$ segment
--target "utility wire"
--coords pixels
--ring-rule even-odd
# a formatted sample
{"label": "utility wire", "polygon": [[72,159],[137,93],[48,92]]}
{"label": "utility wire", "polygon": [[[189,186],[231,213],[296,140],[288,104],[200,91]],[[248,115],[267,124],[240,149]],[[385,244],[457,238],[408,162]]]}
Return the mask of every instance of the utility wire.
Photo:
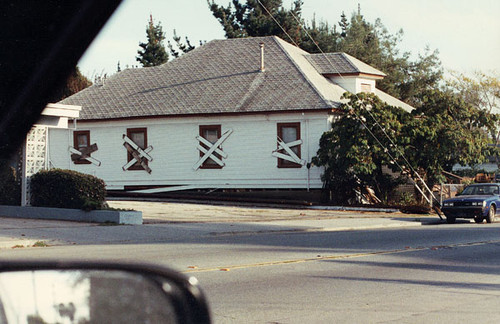
{"label": "utility wire", "polygon": [[[357,115],[353,108],[352,111],[358,120],[369,133],[384,150],[384,151],[389,157],[392,161],[394,163],[400,168],[402,172],[405,172],[403,168],[392,155],[386,147],[382,144],[378,138],[363,121],[361,117]],[[422,190],[413,179],[410,178],[413,182],[415,186],[417,189],[427,201],[427,202],[431,203],[429,199],[425,195],[425,194]],[[436,199],[434,196],[433,194],[434,199]],[[366,105],[365,108],[366,110]]]}
{"label": "utility wire", "polygon": [[[425,187],[426,190],[430,193],[433,198],[437,201],[437,199],[425,182],[412,166],[406,158],[403,152],[399,150],[399,148],[393,141],[390,137],[385,130],[375,118],[363,101],[360,99],[356,93],[354,93],[355,97],[359,100],[361,104],[365,109],[390,142],[398,151],[405,162]],[[341,79],[346,80],[343,76],[333,63],[320,47],[307,30],[302,23],[292,11],[291,14],[300,26],[305,33],[308,38],[312,41],[321,54],[322,53],[331,67],[336,70]],[[358,115],[354,112],[354,113],[363,126],[368,129],[371,135],[384,150],[389,156],[394,163],[400,168],[402,172],[405,172],[404,168],[393,158],[386,146],[382,144],[378,138],[370,131],[364,122],[360,119]],[[271,17],[275,22],[289,38],[295,46],[299,47],[298,45],[291,37],[265,6],[264,6],[260,0],[257,0],[259,3]],[[430,204],[430,200],[428,198],[419,187],[415,181],[413,182],[419,191]]]}
{"label": "utility wire", "polygon": [[[274,16],[266,7],[260,0],[257,0],[262,7],[269,15],[273,20],[287,36],[293,44],[297,47],[299,47],[299,46],[294,40],[287,32],[283,27],[277,20]],[[302,29],[302,26],[301,27]]]}

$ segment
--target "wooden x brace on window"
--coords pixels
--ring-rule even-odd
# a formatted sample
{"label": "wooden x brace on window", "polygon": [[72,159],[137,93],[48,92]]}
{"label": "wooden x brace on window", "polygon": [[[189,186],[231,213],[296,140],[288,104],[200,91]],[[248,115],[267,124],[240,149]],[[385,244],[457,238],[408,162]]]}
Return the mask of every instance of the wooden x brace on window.
{"label": "wooden x brace on window", "polygon": [[154,159],[148,154],[154,149],[151,145],[144,149],[141,148],[134,142],[123,133],[123,138],[124,142],[123,144],[127,150],[134,157],[127,164],[122,167],[124,171],[128,170],[130,167],[136,163],[138,163],[149,173],[153,172],[152,171],[147,164],[146,161],[151,161]]}
{"label": "wooden x brace on window", "polygon": [[215,162],[222,167],[225,166],[224,162],[213,153],[216,153],[223,158],[227,158],[229,156],[219,148],[222,144],[229,136],[233,131],[232,129],[228,129],[215,143],[212,143],[200,136],[196,136],[197,140],[208,147],[206,150],[201,144],[198,144],[197,149],[204,154],[193,167],[194,171],[195,170],[199,169],[202,164],[209,158]]}
{"label": "wooden x brace on window", "polygon": [[[302,144],[304,142],[300,139],[292,142],[287,143],[283,142],[278,136],[277,142],[278,140],[278,148],[274,151],[272,152],[272,156],[285,160],[296,163],[301,165],[305,165],[306,161],[304,160],[299,158],[291,148]],[[279,152],[280,150],[284,150],[284,151],[289,154],[284,154]]]}
{"label": "wooden x brace on window", "polygon": [[73,147],[70,147],[69,150],[72,154],[71,155],[71,159],[74,161],[82,160],[86,160],[90,162],[95,165],[100,166],[101,162],[100,161],[96,159],[91,157],[90,154],[98,150],[97,145],[98,144],[93,144],[89,147],[81,148],[80,151],[79,151]]}

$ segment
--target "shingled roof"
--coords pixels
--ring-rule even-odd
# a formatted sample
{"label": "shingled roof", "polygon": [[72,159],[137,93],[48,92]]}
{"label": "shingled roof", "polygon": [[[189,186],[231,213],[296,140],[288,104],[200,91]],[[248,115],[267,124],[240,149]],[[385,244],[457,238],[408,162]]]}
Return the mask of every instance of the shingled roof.
{"label": "shingled roof", "polygon": [[380,77],[381,78],[387,75],[386,74],[359,60],[345,53],[326,53],[322,54],[311,54],[306,57],[320,73],[324,75],[353,74],[366,74]]}
{"label": "shingled roof", "polygon": [[[322,63],[325,59],[318,55],[312,55],[274,36],[266,37],[214,40],[161,66],[145,68],[126,69],[113,75],[100,84],[96,84],[77,93],[61,101],[62,104],[82,106],[80,120],[122,119],[126,118],[230,113],[248,113],[331,109],[339,106],[344,89],[322,76],[320,72],[327,68]],[[343,67],[342,62],[336,69],[343,71],[358,71],[361,64],[353,64],[350,59],[351,65]],[[260,44],[264,44],[265,71],[260,70],[261,53]]]}

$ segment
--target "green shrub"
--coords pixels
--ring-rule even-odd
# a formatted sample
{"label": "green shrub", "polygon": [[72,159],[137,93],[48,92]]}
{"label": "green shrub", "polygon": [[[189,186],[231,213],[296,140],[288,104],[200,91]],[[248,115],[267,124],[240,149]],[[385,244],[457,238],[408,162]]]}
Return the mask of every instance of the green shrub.
{"label": "green shrub", "polygon": [[66,208],[89,210],[99,209],[104,205],[106,192],[104,181],[96,177],[69,170],[54,169],[46,171],[41,171],[31,177],[31,206],[47,207]]}
{"label": "green shrub", "polygon": [[20,205],[21,195],[20,181],[17,181],[15,169],[9,165],[8,161],[0,158],[0,205]]}
{"label": "green shrub", "polygon": [[413,194],[409,192],[402,192],[399,197],[399,205],[403,206],[414,205],[416,204],[416,201]]}

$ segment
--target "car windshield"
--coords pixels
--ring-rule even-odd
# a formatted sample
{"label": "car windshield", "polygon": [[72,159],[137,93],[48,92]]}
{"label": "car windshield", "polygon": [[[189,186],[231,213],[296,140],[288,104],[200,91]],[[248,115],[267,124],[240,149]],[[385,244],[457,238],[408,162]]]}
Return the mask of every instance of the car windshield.
{"label": "car windshield", "polygon": [[462,195],[497,195],[499,194],[499,190],[497,185],[473,185],[475,186],[470,186],[466,187],[462,193]]}
{"label": "car windshield", "polygon": [[[500,227],[500,181],[487,171],[470,186],[435,181],[455,182],[470,171],[451,173],[449,161],[478,161],[486,150],[488,129],[496,110],[474,98],[496,99],[499,66],[500,1],[457,2],[452,0],[428,1],[424,7],[417,1],[356,1],[286,0],[266,1],[224,0],[190,1],[124,0],[76,68],[76,52],[82,52],[93,30],[98,29],[111,0],[81,0],[73,15],[64,9],[73,1],[7,1],[0,3],[0,134],[0,157],[13,155],[13,160],[0,161],[0,322],[26,323],[79,323],[118,322],[126,315],[129,322],[152,322],[161,315],[179,310],[179,322],[193,323],[200,312],[184,314],[205,290],[214,323],[500,322],[500,259],[498,234]],[[133,270],[140,267],[146,283],[139,278],[124,282],[120,276],[99,276],[103,270],[114,272],[106,263]],[[37,104],[44,113],[31,132],[23,108]],[[183,279],[170,283],[157,274],[163,265],[175,268]],[[39,275],[48,270],[46,261],[70,272]],[[462,40],[475,37],[474,47],[453,41],[458,34]],[[5,76],[6,71],[24,80],[22,88]],[[186,281],[194,287],[186,295],[178,284]],[[463,21],[485,30],[470,34]],[[402,30],[418,37],[403,44]],[[50,35],[61,34],[43,51]],[[23,274],[12,280],[15,269],[23,269]],[[10,140],[17,130],[20,146]],[[50,90],[60,84],[66,88],[60,92]],[[447,199],[463,188],[457,200]],[[74,260],[82,269],[68,268]],[[165,304],[159,311],[153,302]]]}

